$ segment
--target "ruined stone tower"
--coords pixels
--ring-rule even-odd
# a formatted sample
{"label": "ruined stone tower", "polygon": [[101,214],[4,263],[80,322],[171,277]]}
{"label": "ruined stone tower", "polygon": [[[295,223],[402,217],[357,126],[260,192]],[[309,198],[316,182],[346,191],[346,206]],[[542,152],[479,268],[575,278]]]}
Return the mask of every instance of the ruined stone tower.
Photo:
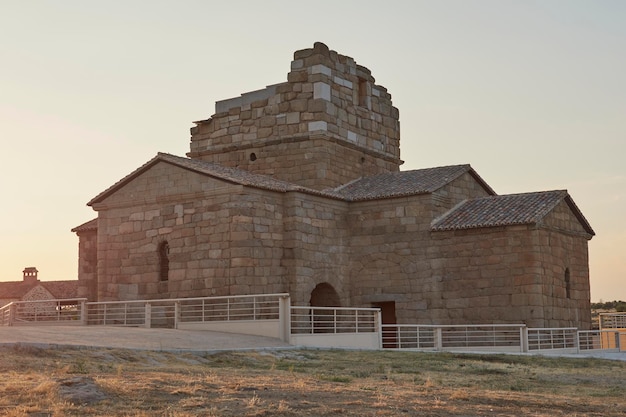
{"label": "ruined stone tower", "polygon": [[216,113],[207,120],[199,121],[191,130],[191,148],[189,157],[265,175],[318,190],[335,187],[363,176],[398,171],[401,164],[399,145],[399,111],[391,104],[391,96],[384,87],[377,85],[369,70],[359,65],[351,58],[329,50],[327,46],[318,42],[311,48],[295,52],[287,82],[269,86],[264,89],[243,94],[239,97],[216,102]]}

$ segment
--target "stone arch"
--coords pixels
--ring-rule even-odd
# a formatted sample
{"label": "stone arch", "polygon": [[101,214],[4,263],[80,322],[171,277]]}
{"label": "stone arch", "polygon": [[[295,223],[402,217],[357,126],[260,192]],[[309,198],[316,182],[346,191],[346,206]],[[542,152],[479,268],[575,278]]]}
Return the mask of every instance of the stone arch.
{"label": "stone arch", "polygon": [[316,307],[340,307],[341,305],[340,299],[339,295],[333,286],[325,282],[319,284],[315,287],[311,293],[310,305]]}

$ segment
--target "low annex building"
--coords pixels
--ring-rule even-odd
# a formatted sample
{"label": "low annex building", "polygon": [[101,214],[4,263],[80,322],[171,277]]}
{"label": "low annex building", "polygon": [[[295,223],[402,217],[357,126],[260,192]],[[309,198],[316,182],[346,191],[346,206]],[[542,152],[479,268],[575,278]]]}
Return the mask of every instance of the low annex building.
{"label": "low annex building", "polygon": [[87,203],[98,213],[97,218],[73,229],[79,236],[79,295],[95,301],[171,298],[289,292],[294,304],[318,306],[381,307],[385,323],[455,324],[524,323],[533,327],[591,327],[588,242],[595,233],[566,190],[498,195],[469,164],[401,171],[399,114],[385,88],[377,84],[367,68],[317,42],[313,48],[296,51],[286,82],[217,102],[214,114],[191,129],[190,152],[184,157],[160,153]]}
{"label": "low annex building", "polygon": [[78,283],[77,279],[64,281],[40,281],[38,277],[38,271],[36,267],[26,267],[23,271],[23,279],[20,281],[14,281],[0,282],[0,307],[4,306],[12,302],[27,301],[58,300],[76,298],[78,290]]}

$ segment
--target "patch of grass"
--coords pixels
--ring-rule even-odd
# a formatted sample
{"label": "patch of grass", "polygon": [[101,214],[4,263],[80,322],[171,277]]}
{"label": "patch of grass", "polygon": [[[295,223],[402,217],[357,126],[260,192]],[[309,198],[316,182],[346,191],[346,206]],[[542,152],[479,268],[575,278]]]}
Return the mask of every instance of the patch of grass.
{"label": "patch of grass", "polygon": [[348,376],[342,375],[328,375],[322,374],[317,376],[319,380],[323,381],[332,382],[343,383],[347,383],[352,382],[353,378]]}
{"label": "patch of grass", "polygon": [[[0,347],[0,368],[4,371],[0,384],[0,415],[19,417],[50,413],[55,416],[122,416],[135,417],[158,416],[179,417],[202,416],[370,416],[419,415],[423,416],[506,415],[542,417],[587,415],[623,417],[626,413],[626,388],[623,383],[626,363],[588,359],[553,358],[516,355],[477,355],[444,353],[327,351],[305,350],[258,352],[232,352],[210,355],[180,354],[112,349],[33,349],[23,347]],[[104,400],[88,405],[74,405],[58,395],[59,381],[69,378],[89,378],[105,396]]]}

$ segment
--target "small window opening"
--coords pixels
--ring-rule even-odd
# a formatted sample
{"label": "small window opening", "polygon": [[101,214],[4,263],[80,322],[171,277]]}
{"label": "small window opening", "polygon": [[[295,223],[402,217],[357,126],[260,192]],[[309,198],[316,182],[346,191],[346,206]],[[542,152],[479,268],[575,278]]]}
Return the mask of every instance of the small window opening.
{"label": "small window opening", "polygon": [[362,165],[363,164],[365,163],[365,157],[361,157],[360,161]]}
{"label": "small window opening", "polygon": [[257,157],[255,153],[251,153],[249,157],[250,161],[256,161]]}
{"label": "small window opening", "polygon": [[367,82],[364,78],[359,78],[358,90],[358,94],[359,106],[369,108],[369,102],[368,87]]}
{"label": "small window opening", "polygon": [[167,281],[169,278],[169,246],[167,242],[168,241],[164,241],[159,244],[158,252],[159,256],[159,275],[160,281]]}
{"label": "small window opening", "polygon": [[566,267],[564,279],[565,279],[566,298],[570,299],[571,297],[571,287],[570,276],[570,272],[569,268],[567,268]]}

